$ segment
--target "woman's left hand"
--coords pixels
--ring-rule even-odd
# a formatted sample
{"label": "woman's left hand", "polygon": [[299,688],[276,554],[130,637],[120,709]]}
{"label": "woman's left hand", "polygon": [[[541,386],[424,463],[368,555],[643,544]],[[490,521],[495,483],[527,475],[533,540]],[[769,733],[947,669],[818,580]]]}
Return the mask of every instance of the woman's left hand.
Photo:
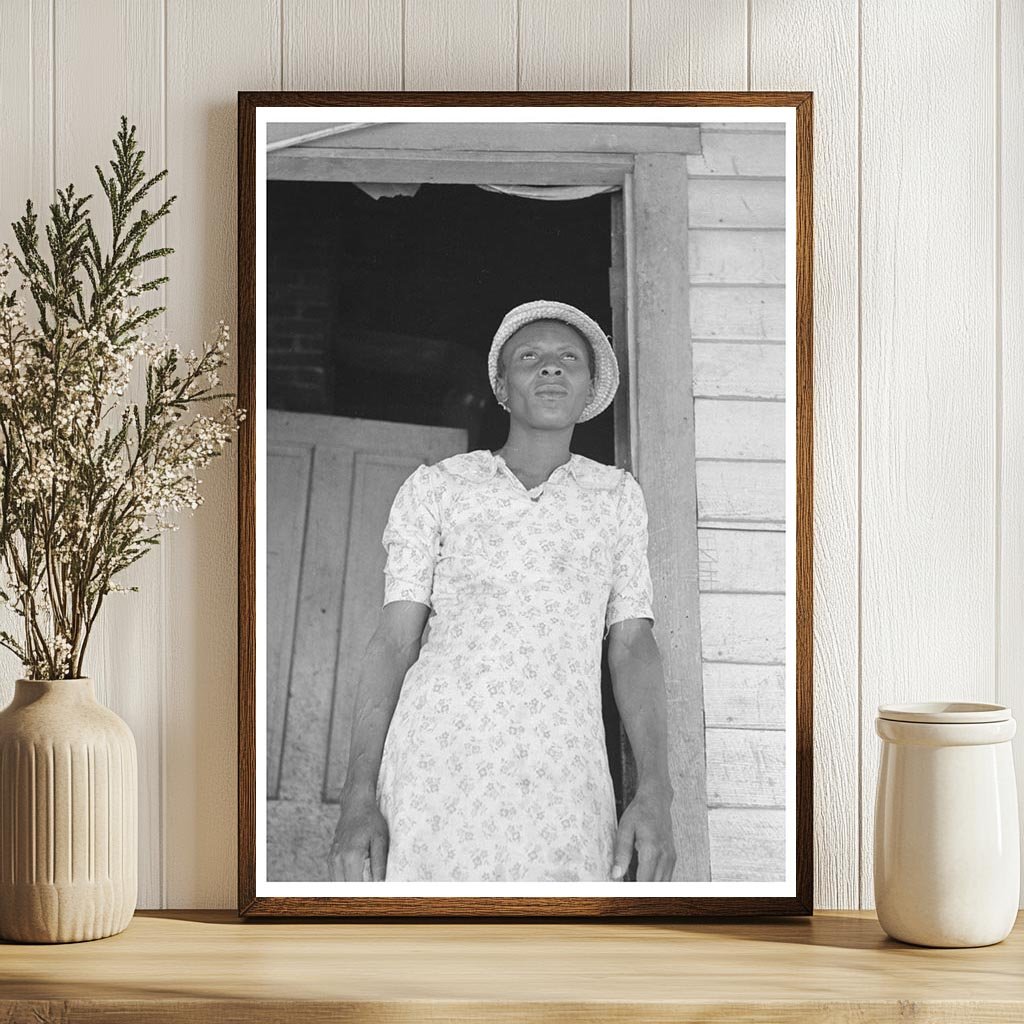
{"label": "woman's left hand", "polygon": [[638,856],[636,882],[671,881],[676,859],[670,812],[671,791],[656,787],[646,788],[642,786],[624,812],[618,826],[614,849],[612,880],[623,880],[631,862],[634,846]]}

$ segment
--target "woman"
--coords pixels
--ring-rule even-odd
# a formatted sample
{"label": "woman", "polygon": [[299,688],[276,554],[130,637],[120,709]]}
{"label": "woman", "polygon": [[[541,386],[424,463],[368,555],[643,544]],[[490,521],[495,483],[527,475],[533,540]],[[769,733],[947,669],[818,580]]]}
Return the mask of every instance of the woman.
{"label": "woman", "polygon": [[[417,468],[398,490],[382,540],[388,552],[382,620],[367,649],[356,698],[350,758],[330,864],[332,878],[350,881],[604,881],[623,879],[636,849],[638,881],[669,881],[674,867],[665,727],[665,690],[660,656],[652,634],[651,583],[646,553],[647,515],[642,492],[630,473],[569,452],[574,426],[608,407],[618,386],[618,368],[610,343],[593,319],[571,305],[538,299],[508,312],[493,339],[488,363],[492,390],[511,418],[507,440],[499,451],[475,450]],[[601,633],[607,636],[614,695],[635,755],[639,776],[637,794],[617,823],[601,713]],[[431,616],[428,640],[419,646],[428,612]]]}

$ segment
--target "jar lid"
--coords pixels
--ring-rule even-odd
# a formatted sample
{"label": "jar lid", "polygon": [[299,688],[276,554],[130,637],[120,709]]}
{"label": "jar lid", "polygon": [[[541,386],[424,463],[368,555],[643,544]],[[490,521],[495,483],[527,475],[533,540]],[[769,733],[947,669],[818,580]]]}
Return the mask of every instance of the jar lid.
{"label": "jar lid", "polygon": [[903,704],[884,705],[878,706],[878,717],[887,720],[909,722],[943,724],[963,724],[1008,721],[1011,717],[1011,709],[1007,706],[991,703],[961,702],[924,702]]}

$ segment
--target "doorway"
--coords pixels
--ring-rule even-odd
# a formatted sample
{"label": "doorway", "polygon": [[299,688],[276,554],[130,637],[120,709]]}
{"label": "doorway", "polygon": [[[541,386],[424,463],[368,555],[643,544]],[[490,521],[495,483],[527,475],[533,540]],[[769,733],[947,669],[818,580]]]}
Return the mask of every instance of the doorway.
{"label": "doorway", "polygon": [[[268,405],[271,409],[466,430],[467,450],[501,447],[507,433],[507,417],[493,398],[487,376],[487,356],[493,334],[504,313],[519,302],[553,297],[585,309],[610,336],[612,325],[609,267],[612,261],[612,197],[609,193],[561,202],[510,196],[471,185],[433,184],[379,188],[349,182],[268,181]],[[606,741],[619,813],[632,794],[624,792],[629,760],[612,694],[607,659],[602,657],[602,686]],[[614,417],[610,412],[576,427],[572,447],[576,452],[606,464],[616,463]]]}
{"label": "doorway", "polygon": [[[609,335],[612,329],[609,290],[612,198],[607,194],[569,201],[546,201],[510,196],[467,185],[397,186],[415,192],[374,199],[359,186],[345,182],[270,181],[268,201],[268,238],[273,261],[268,321],[271,335],[269,405],[276,408],[312,411],[427,425],[467,426],[470,448],[499,446],[504,440],[505,415],[493,401],[485,365],[491,338],[503,314],[514,305],[534,298],[556,298],[584,308]],[[614,463],[613,419],[607,415],[576,427],[573,450],[599,461]],[[311,374],[314,357],[320,370]]]}

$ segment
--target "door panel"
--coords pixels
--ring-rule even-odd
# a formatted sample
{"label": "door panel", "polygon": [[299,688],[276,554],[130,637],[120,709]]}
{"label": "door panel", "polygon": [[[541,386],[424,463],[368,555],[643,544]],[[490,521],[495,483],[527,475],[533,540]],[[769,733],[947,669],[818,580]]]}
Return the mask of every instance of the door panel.
{"label": "door panel", "polygon": [[280,770],[295,624],[295,612],[298,602],[299,572],[312,462],[311,449],[276,444],[268,445],[267,468],[268,485],[267,496],[268,508],[273,510],[267,525],[267,641],[268,645],[267,712],[268,729],[267,746],[268,796],[277,799],[280,780]]}
{"label": "door panel", "polygon": [[327,881],[327,852],[337,815],[337,794],[344,777],[355,683],[366,643],[376,626],[383,597],[384,548],[380,542],[392,500],[403,480],[418,466],[466,450],[466,431],[270,410],[268,414],[268,557],[267,561],[268,659],[268,738],[267,879],[273,881]]}

